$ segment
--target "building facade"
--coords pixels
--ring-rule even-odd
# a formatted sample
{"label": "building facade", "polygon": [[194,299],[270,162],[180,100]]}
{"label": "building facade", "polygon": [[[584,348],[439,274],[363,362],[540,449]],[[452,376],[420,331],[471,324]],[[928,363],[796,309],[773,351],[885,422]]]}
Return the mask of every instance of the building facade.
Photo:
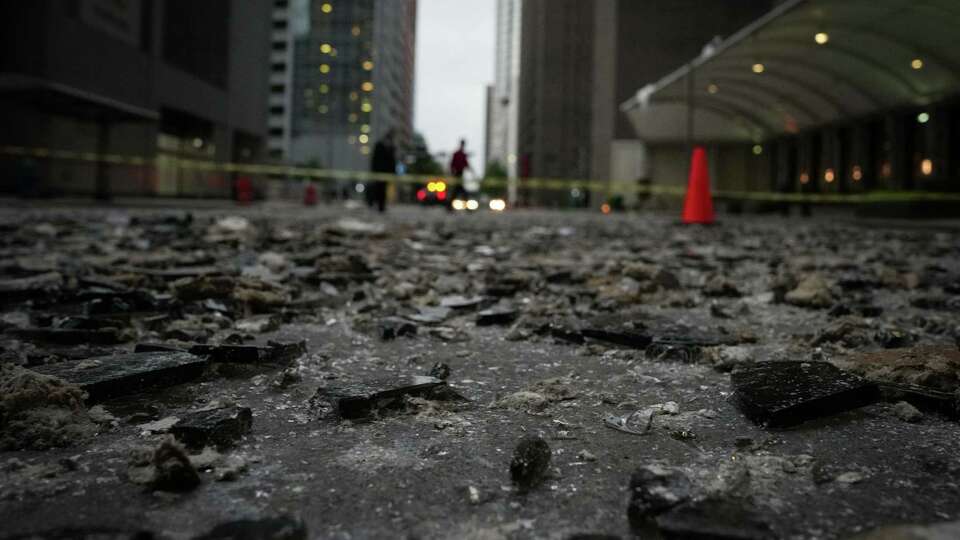
{"label": "building facade", "polygon": [[590,175],[591,144],[589,134],[593,96],[593,49],[595,3],[572,0],[523,0],[522,5],[518,128],[518,176],[586,178]]}
{"label": "building facade", "polygon": [[619,112],[618,105],[635,93],[642,81],[655,80],[698,53],[718,35],[729,35],[771,8],[773,0],[743,0],[738,2],[691,0],[656,0],[652,1],[606,0],[583,2],[575,0],[522,0],[517,159],[519,176],[525,177],[634,180],[645,176],[644,150],[628,122]]}
{"label": "building facade", "polygon": [[491,159],[491,149],[493,145],[493,140],[494,134],[493,130],[494,98],[494,85],[486,85],[485,90],[485,107],[484,130],[484,154],[486,158],[487,168],[493,162]]}
{"label": "building facade", "polygon": [[487,155],[487,162],[498,161],[507,171],[509,177],[517,176],[517,144],[520,97],[521,36],[522,0],[497,0],[496,11],[496,39],[494,83],[488,108],[489,122],[489,149]]}
{"label": "building facade", "polygon": [[274,71],[271,76],[270,121],[271,150],[273,157],[290,163],[315,165],[333,169],[362,170],[368,168],[373,145],[391,129],[396,131],[400,144],[408,142],[412,134],[416,16],[416,0],[293,0],[275,3],[275,23],[285,17],[288,22],[274,33]]}
{"label": "building facade", "polygon": [[304,0],[272,0],[271,40],[268,106],[268,146],[269,156],[275,160],[285,160],[290,155],[293,111],[294,35],[303,36],[309,21],[307,10],[309,3]]}
{"label": "building facade", "polygon": [[[121,154],[152,158],[178,157],[210,161],[257,161],[265,156],[267,81],[269,52],[270,4],[237,0],[182,1],[38,0],[0,3],[0,112],[5,120],[0,145],[8,147],[42,148],[94,156]],[[81,163],[65,160],[2,159],[0,166],[13,175],[28,167],[31,183],[19,186],[32,192],[212,196],[230,194],[232,177],[166,167],[123,166],[94,159]]]}
{"label": "building facade", "polygon": [[[665,76],[638,83],[621,108],[652,153],[652,182],[684,186],[689,140],[708,148],[715,188],[733,195],[747,190],[838,196],[846,194],[870,195],[871,191],[887,192],[871,203],[873,209],[884,207],[930,215],[936,201],[946,213],[957,210],[941,192],[960,192],[960,63],[959,50],[952,45],[960,14],[945,3],[927,4],[881,0],[840,6],[830,0],[788,0],[709,50],[680,62]],[[921,205],[897,191],[938,191]],[[869,18],[869,28],[860,24]]]}

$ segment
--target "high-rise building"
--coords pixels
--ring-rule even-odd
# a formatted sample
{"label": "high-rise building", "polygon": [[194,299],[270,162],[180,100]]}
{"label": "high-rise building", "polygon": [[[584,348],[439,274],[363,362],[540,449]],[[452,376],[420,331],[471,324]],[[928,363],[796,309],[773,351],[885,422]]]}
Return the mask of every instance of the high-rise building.
{"label": "high-rise building", "polygon": [[486,85],[485,90],[485,103],[484,148],[484,154],[488,168],[492,162],[491,157],[491,148],[493,144],[493,136],[492,125],[494,109],[494,85]]}
{"label": "high-rise building", "polygon": [[[62,0],[33,0],[29,2],[0,2],[0,118],[0,146],[43,148],[96,158],[84,164],[74,160],[39,159],[34,166],[37,181],[26,187],[35,192],[63,193],[142,194],[209,196],[230,194],[230,176],[200,171],[187,171],[166,167],[122,166],[96,157],[111,154],[132,155],[151,159],[173,157],[215,162],[260,160],[265,146],[270,4],[240,0],[168,1]],[[0,162],[0,176],[26,164],[4,157]]]}
{"label": "high-rise building", "polygon": [[314,164],[334,169],[362,170],[368,167],[373,145],[391,129],[395,130],[401,145],[410,140],[412,132],[416,22],[417,0],[279,0],[275,2],[274,37],[274,72],[271,79],[270,118],[271,147],[274,157],[301,164]]}
{"label": "high-rise building", "polygon": [[591,143],[590,136],[591,109],[594,101],[593,82],[594,15],[599,4],[606,5],[611,2],[583,2],[576,0],[523,0],[522,5],[521,28],[521,59],[518,126],[519,176],[586,178],[590,176]]}
{"label": "high-rise building", "polygon": [[508,188],[508,199],[513,203],[516,199],[516,186],[515,182],[518,172],[518,128],[520,101],[521,35],[522,0],[497,0],[496,11],[496,40],[494,84],[487,102],[487,146],[486,159],[487,163],[498,162],[506,171],[509,179]]}
{"label": "high-rise building", "polygon": [[273,0],[271,27],[272,25],[271,41],[268,110],[268,145],[270,158],[284,160],[289,157],[291,144],[293,107],[294,34],[303,34],[304,21],[308,20],[305,9],[308,4],[301,0]]}
{"label": "high-rise building", "polygon": [[519,105],[519,95],[522,0],[497,0],[496,13],[496,50],[493,94],[490,106],[490,146],[487,161],[496,161],[503,165],[511,178],[517,175],[517,128]]}
{"label": "high-rise building", "polygon": [[773,0],[741,0],[734,2],[719,0],[652,0],[648,1],[606,0],[587,2],[576,0],[522,0],[517,157],[519,176],[632,180],[643,176],[643,150],[626,118],[617,107],[646,82],[655,80],[697,55],[716,35],[729,35],[771,8]]}

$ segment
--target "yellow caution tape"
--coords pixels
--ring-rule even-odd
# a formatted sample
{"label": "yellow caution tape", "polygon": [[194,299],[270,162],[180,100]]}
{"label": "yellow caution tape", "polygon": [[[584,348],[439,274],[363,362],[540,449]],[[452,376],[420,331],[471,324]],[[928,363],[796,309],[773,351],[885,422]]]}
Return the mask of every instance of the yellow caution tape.
{"label": "yellow caution tape", "polygon": [[[14,146],[1,146],[0,154],[93,163],[100,162],[117,165],[146,166],[164,169],[175,168],[186,170],[272,176],[295,177],[324,181],[355,181],[359,182],[382,181],[393,183],[424,184],[436,180],[439,176],[417,175],[398,175],[360,171],[336,170],[309,167],[273,164],[227,163],[173,156],[162,154],[154,158],[114,154],[100,155],[95,153]],[[865,204],[899,202],[960,202],[960,193],[909,191],[875,191],[851,194],[831,193],[770,192],[727,190],[718,190],[713,193],[714,198],[763,202],[807,203],[822,204]],[[641,183],[637,181],[609,180],[588,180],[545,178],[522,178],[517,181],[518,190],[588,190],[598,193],[683,197],[686,191],[684,186]],[[502,178],[489,178],[482,181],[484,187],[506,188],[509,182]],[[447,184],[456,185],[461,182],[456,178],[440,175]]]}

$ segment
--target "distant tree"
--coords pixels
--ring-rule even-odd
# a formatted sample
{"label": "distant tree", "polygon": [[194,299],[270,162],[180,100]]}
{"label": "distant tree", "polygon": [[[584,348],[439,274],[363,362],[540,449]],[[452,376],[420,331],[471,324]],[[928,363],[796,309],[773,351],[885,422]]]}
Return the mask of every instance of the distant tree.
{"label": "distant tree", "polygon": [[[497,160],[489,160],[486,165],[486,169],[484,173],[484,179],[501,180],[507,178],[507,169]],[[484,183],[481,190],[488,195],[493,196],[503,196],[504,188],[501,182],[494,182],[495,186],[488,183]]]}
{"label": "distant tree", "polygon": [[413,161],[408,168],[408,173],[415,175],[442,175],[444,170],[442,165],[435,160],[429,151],[425,138],[419,133],[414,133],[412,140],[412,153]]}
{"label": "distant tree", "polygon": [[418,156],[414,163],[409,167],[408,172],[415,175],[436,175],[438,176],[443,174],[443,167],[430,156]]}
{"label": "distant tree", "polygon": [[507,178],[507,171],[503,164],[502,164],[497,160],[492,160],[487,163],[484,178]]}

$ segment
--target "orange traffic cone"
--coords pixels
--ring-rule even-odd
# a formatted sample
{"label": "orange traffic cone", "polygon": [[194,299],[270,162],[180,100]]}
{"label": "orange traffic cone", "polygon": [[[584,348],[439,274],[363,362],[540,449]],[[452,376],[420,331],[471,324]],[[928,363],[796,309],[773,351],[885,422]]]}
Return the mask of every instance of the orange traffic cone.
{"label": "orange traffic cone", "polygon": [[701,147],[695,147],[693,152],[687,190],[682,215],[682,222],[689,224],[696,223],[709,224],[714,222],[715,217],[710,190],[710,182],[705,149]]}
{"label": "orange traffic cone", "polygon": [[308,182],[305,188],[304,195],[304,202],[305,206],[312,206],[316,205],[317,201],[317,191],[315,186],[312,182]]}

